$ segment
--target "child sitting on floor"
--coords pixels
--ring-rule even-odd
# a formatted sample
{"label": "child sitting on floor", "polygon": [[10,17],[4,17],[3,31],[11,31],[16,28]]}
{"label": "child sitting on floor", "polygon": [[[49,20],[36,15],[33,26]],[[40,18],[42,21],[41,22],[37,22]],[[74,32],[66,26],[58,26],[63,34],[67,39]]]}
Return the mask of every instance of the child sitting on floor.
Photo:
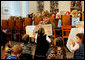
{"label": "child sitting on floor", "polygon": [[32,47],[30,46],[34,45],[30,43],[29,40],[29,35],[26,34],[22,37],[23,43],[21,43],[21,46],[23,50],[22,54],[20,56],[21,59],[29,59],[27,58],[32,59],[31,55],[29,54],[32,54],[31,50],[32,52]]}
{"label": "child sitting on floor", "polygon": [[84,59],[84,33],[78,33],[76,36],[76,42],[78,43],[75,43],[72,39],[70,42],[71,46],[71,50],[75,51],[74,52],[74,59]]}
{"label": "child sitting on floor", "polygon": [[21,46],[23,49],[23,53],[27,54],[28,52],[29,54],[29,47],[30,47],[28,43],[29,43],[29,35],[25,34],[22,38],[23,42],[21,45]]}
{"label": "child sitting on floor", "polygon": [[50,53],[47,57],[47,59],[66,59],[66,50],[65,52],[63,41],[61,37],[59,37],[54,40],[54,44],[53,48],[52,48]]}
{"label": "child sitting on floor", "polygon": [[10,54],[7,58],[6,56],[6,59],[18,59],[18,58],[21,54],[22,53],[22,49],[21,46],[16,44],[16,46],[15,44],[12,48],[11,55]]}

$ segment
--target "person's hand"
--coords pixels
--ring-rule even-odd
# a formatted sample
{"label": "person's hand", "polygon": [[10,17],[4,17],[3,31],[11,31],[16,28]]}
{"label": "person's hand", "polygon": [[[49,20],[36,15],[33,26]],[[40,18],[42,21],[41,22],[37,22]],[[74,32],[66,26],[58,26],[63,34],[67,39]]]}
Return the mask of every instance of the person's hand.
{"label": "person's hand", "polygon": [[70,40],[70,44],[74,45],[76,43],[72,40]]}
{"label": "person's hand", "polygon": [[42,24],[37,25],[40,27],[42,27]]}
{"label": "person's hand", "polygon": [[36,36],[36,34],[34,34],[33,37],[34,39]]}

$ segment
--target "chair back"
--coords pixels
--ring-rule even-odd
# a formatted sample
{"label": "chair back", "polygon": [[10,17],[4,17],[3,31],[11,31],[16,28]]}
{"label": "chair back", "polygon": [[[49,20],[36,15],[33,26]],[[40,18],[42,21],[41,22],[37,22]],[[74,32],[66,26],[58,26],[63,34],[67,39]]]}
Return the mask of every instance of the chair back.
{"label": "chair back", "polygon": [[33,24],[38,25],[41,20],[42,22],[42,17],[35,17],[34,21],[35,23]]}
{"label": "chair back", "polygon": [[62,26],[69,26],[67,25],[71,26],[71,20],[72,22],[71,15],[62,15]]}
{"label": "chair back", "polygon": [[16,19],[15,24],[15,30],[23,30],[23,23],[22,19]]}
{"label": "chair back", "polygon": [[2,20],[2,29],[7,29],[8,27],[8,20]]}
{"label": "chair back", "polygon": [[84,12],[82,12],[82,21],[84,21]]}

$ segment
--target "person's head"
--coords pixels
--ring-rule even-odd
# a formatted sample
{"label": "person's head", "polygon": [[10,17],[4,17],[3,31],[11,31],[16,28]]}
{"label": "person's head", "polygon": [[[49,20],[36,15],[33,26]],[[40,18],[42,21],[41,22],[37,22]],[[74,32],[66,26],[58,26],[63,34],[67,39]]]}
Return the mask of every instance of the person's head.
{"label": "person's head", "polygon": [[49,11],[45,11],[44,15],[43,16],[43,21],[47,24],[50,20],[50,15]]}
{"label": "person's head", "polygon": [[2,29],[1,31],[1,50],[5,50],[5,48],[9,45],[9,41],[7,37],[6,33],[2,32]]}
{"label": "person's head", "polygon": [[19,57],[21,54],[23,50],[21,46],[17,44],[13,46],[12,49],[12,55],[17,56],[15,57]]}
{"label": "person's head", "polygon": [[22,39],[24,43],[28,43],[29,39],[29,35],[25,34],[22,38]]}
{"label": "person's head", "polygon": [[38,33],[38,35],[42,35],[46,33],[45,32],[44,28],[39,28]]}
{"label": "person's head", "polygon": [[84,33],[80,33],[76,34],[76,39],[77,43],[84,43]]}
{"label": "person's head", "polygon": [[57,13],[60,11],[57,9],[54,11]]}
{"label": "person's head", "polygon": [[63,41],[61,37],[58,37],[54,39],[54,46],[63,46]]}

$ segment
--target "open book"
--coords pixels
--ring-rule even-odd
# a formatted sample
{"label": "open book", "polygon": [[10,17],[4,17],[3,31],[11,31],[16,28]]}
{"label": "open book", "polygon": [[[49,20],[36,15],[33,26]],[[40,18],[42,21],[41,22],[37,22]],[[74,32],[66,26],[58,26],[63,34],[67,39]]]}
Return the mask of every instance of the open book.
{"label": "open book", "polygon": [[52,34],[52,25],[50,24],[45,24],[43,25],[39,25],[31,26],[33,25],[29,26],[26,26],[26,35],[27,33],[30,37],[34,37],[34,36],[39,29],[40,27],[41,29],[41,27],[45,29],[45,34],[47,34],[49,36],[53,35]]}
{"label": "open book", "polygon": [[70,40],[74,40],[76,43],[76,37],[75,39],[76,34],[80,33],[84,33],[84,28],[72,28],[68,38],[67,43],[66,45],[68,49],[72,52],[70,46]]}

